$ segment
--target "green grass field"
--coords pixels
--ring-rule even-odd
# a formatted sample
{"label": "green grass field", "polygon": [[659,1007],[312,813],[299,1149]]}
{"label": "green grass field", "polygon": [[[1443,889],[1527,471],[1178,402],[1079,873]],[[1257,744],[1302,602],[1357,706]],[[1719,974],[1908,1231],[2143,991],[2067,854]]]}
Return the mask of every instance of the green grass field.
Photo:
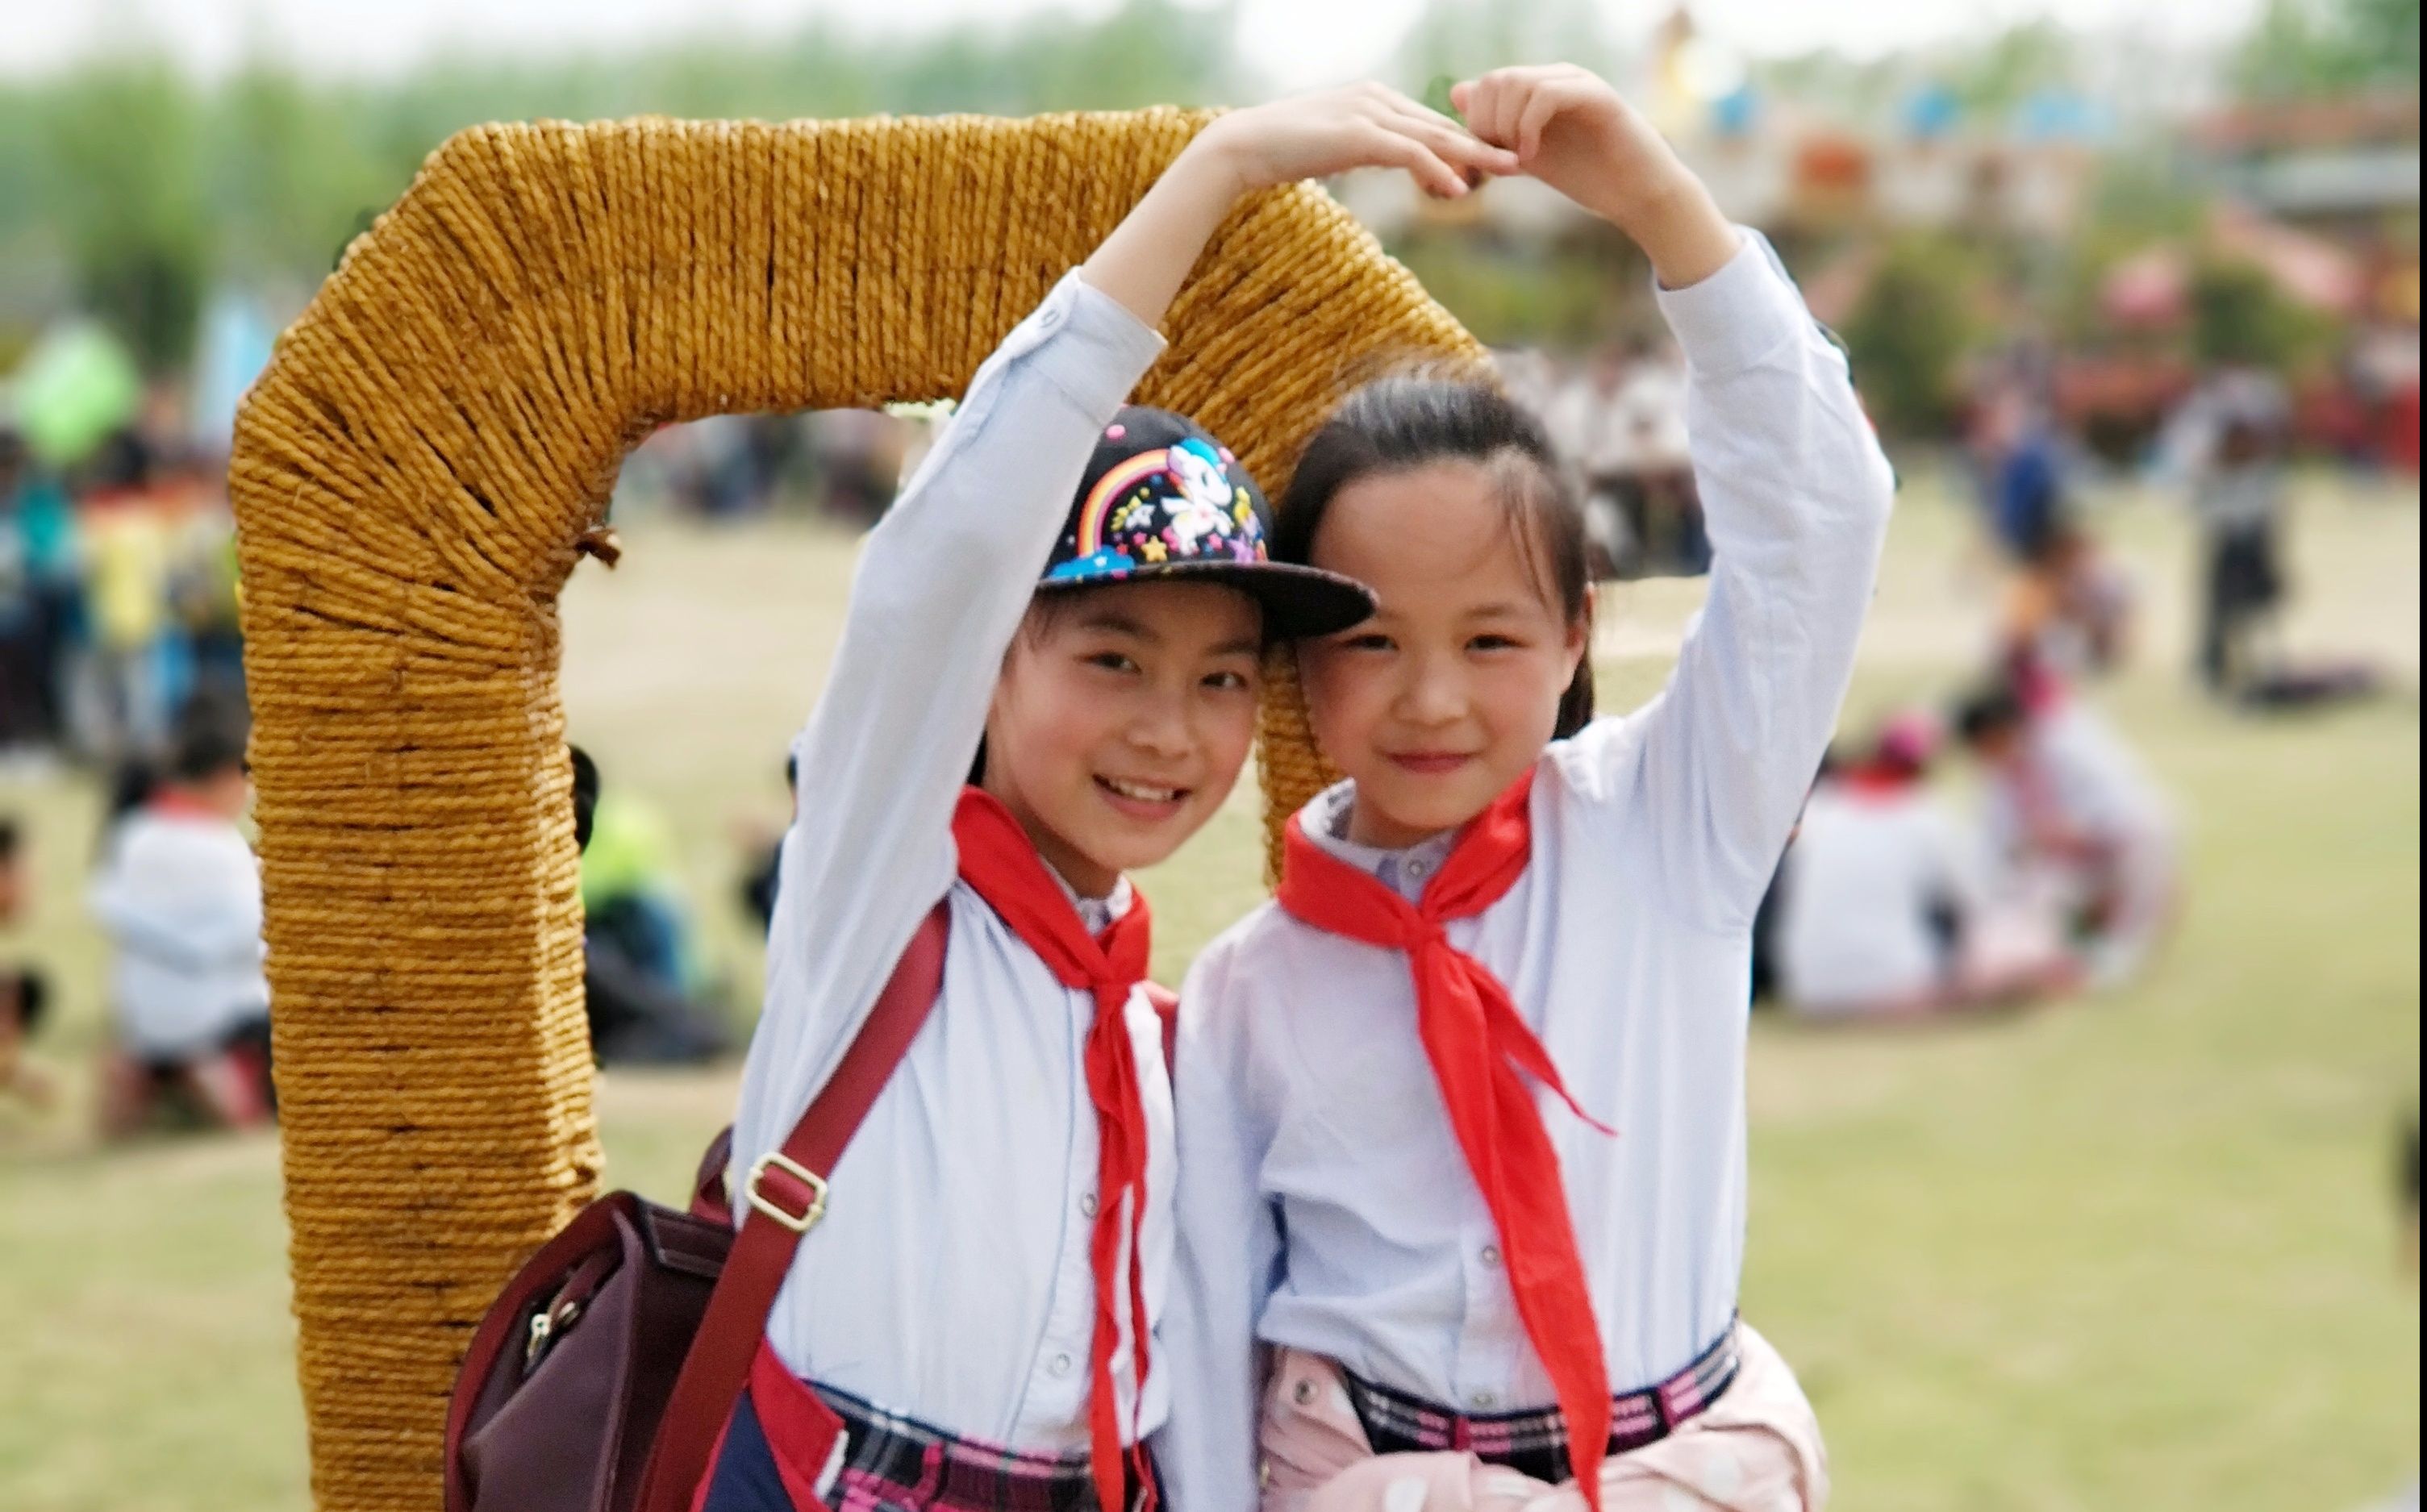
{"label": "green grass field", "polygon": [[[2116,497],[2110,532],[2143,584],[2147,636],[2134,672],[2102,694],[2192,819],[2190,907],[2175,949],[2143,987],[2018,1020],[1882,1034],[1757,1027],[1751,1067],[1754,1191],[1746,1311],[1799,1366],[1830,1437],[1845,1512],[2336,1512],[2389,1490],[2417,1462],[2419,1361],[2416,1285],[2398,1275],[2388,1168],[2392,1125],[2416,1096],[2419,1043],[2419,518],[2414,496],[2316,483],[2305,502],[2294,557],[2306,592],[2290,637],[2305,648],[2369,652],[2395,668],[2403,691],[2374,706],[2303,722],[2248,723],[2202,706],[2178,676],[2189,549],[2176,516],[2149,499]],[[67,1085],[66,1106],[48,1116],[0,1106],[0,1507],[12,1512],[290,1512],[307,1505],[273,1140],[205,1138],[101,1152],[86,1137],[101,955],[79,904],[96,799],[65,778],[0,775],[0,811],[30,819],[41,897],[0,957],[35,956],[60,974],[66,1000],[36,1050]],[[618,572],[585,565],[567,593],[565,696],[576,736],[676,822],[705,948],[748,999],[758,963],[732,902],[738,821],[780,819],[782,744],[813,698],[837,629],[851,546],[804,527],[634,529]],[[1943,494],[1915,487],[1901,512],[1854,699],[1857,716],[1952,687],[1982,645],[1993,589]],[[670,1198],[731,1097],[732,1070],[601,1079],[611,1179]],[[1206,835],[1144,883],[1157,902],[1159,975],[1175,982],[1194,948],[1258,897],[1253,797],[1244,789]],[[1600,638],[1605,702],[1629,706],[1656,687],[1699,589],[1665,583],[1618,589]]]}

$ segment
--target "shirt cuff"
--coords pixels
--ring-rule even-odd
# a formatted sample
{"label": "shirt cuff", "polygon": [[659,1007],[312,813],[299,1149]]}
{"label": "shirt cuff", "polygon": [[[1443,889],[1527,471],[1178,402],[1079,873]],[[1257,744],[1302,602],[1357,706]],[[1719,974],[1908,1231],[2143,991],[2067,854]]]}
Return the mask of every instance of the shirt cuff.
{"label": "shirt cuff", "polygon": [[1165,349],[1165,338],[1116,300],[1087,283],[1075,268],[1064,276],[1027,321],[1049,376],[1084,412],[1108,417],[1117,411]]}
{"label": "shirt cuff", "polygon": [[1682,289],[1666,289],[1654,283],[1654,298],[1692,370],[1705,378],[1724,378],[1752,367],[1810,327],[1813,317],[1765,236],[1750,228],[1740,228],[1741,246],[1734,257],[1716,272]]}

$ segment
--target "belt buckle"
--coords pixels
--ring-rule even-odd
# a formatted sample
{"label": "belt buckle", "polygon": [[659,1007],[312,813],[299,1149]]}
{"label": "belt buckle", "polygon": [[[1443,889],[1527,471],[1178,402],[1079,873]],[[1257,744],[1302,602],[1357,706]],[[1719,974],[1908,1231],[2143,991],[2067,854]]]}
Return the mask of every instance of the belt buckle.
{"label": "belt buckle", "polygon": [[[825,1211],[828,1189],[826,1180],[777,1150],[766,1153],[751,1168],[744,1187],[749,1207],[794,1233],[803,1236],[822,1219]],[[761,1191],[762,1179],[772,1168],[800,1183],[808,1193],[808,1201],[796,1215]]]}

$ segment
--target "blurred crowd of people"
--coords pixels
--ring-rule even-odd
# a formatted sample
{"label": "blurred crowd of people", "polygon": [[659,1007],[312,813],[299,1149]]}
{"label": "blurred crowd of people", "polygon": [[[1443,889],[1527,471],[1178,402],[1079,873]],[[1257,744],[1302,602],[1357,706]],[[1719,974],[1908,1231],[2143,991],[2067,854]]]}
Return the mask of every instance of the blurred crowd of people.
{"label": "blurred crowd of people", "polygon": [[11,431],[0,431],[0,753],[63,752],[106,770],[158,761],[168,755],[179,709],[197,696],[241,698],[242,666],[233,528],[222,483],[224,461],[163,439],[161,431],[128,426],[113,431],[71,466],[39,466]]}
{"label": "blurred crowd of people", "polygon": [[[2060,422],[2041,368],[2024,359],[1986,368],[1968,439],[1984,539],[2002,582],[1988,612],[1981,671],[1939,707],[1912,707],[1842,741],[1817,779],[1756,932],[1756,997],[1822,1019],[1903,1019],[2042,1001],[2128,983],[2149,964],[2175,919],[2183,892],[2179,821],[2170,800],[2099,704],[2095,684],[2131,658],[2136,594],[2082,502],[2084,450]],[[2369,663],[2293,652],[2275,627],[2293,589],[2283,559],[2294,415],[2284,383],[2260,368],[2221,366],[2191,389],[2152,441],[2150,474],[2189,510],[2197,549],[2191,678],[2223,707],[2236,710],[2304,708],[2370,695],[2381,679]],[[1976,803],[1960,807],[1935,779],[1957,755],[1970,759]]]}
{"label": "blurred crowd of people", "polygon": [[1571,481],[1583,505],[1596,575],[1604,578],[1702,575],[1709,569],[1711,548],[1703,524],[1686,442],[1685,367],[1674,343],[1665,333],[1609,343],[1575,358],[1535,350],[1499,353],[1499,366],[1511,394],[1539,416],[1571,474]]}

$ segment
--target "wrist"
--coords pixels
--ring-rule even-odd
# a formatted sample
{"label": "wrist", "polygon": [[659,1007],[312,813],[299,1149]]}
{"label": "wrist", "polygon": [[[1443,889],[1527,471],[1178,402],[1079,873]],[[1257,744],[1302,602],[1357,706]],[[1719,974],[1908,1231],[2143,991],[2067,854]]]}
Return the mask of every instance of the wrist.
{"label": "wrist", "polygon": [[1689,286],[1716,273],[1735,257],[1741,239],[1735,228],[1721,213],[1703,184],[1682,166],[1657,183],[1626,197],[1602,213],[1643,250],[1662,287],[1673,290]]}
{"label": "wrist", "polygon": [[1245,155],[1235,147],[1225,128],[1228,117],[1209,122],[1183,149],[1164,176],[1229,203],[1259,187],[1252,182]]}

